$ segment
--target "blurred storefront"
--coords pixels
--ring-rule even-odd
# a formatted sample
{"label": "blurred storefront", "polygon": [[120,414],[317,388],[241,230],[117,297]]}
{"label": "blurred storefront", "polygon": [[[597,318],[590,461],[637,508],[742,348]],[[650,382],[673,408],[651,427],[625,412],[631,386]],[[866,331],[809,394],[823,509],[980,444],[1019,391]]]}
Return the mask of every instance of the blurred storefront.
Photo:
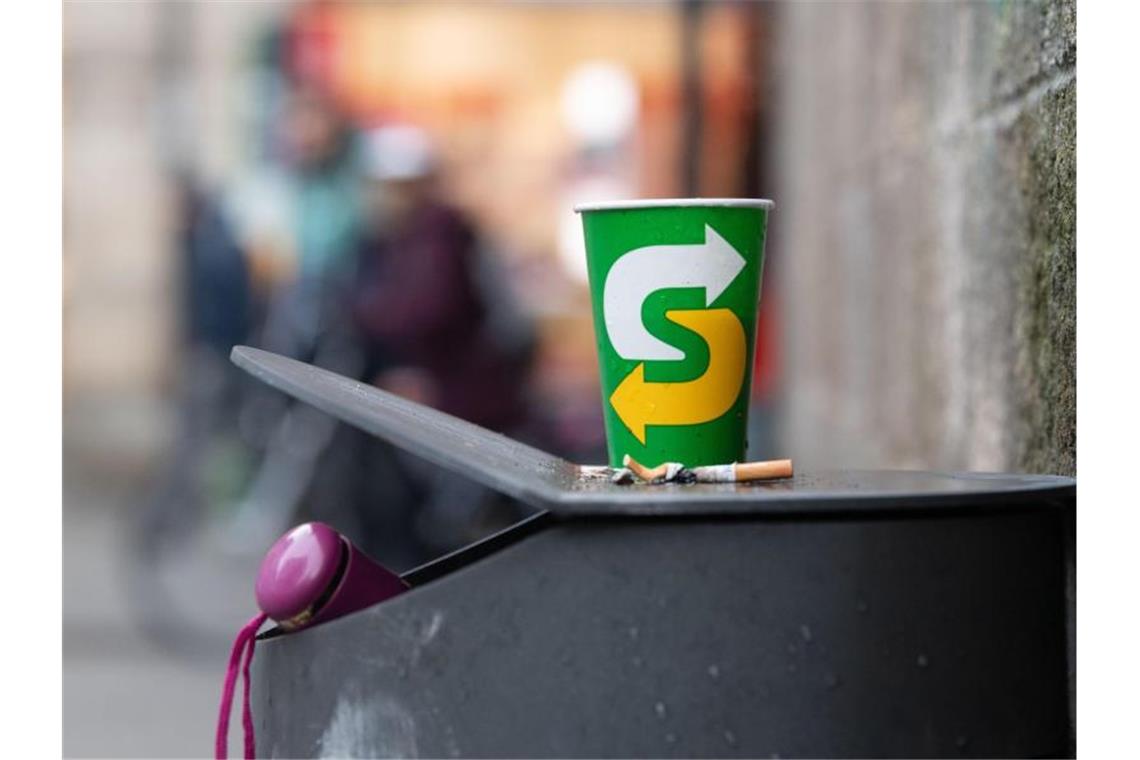
{"label": "blurred storefront", "polygon": [[[242,5],[158,4],[129,19],[122,8],[68,10],[69,57],[68,206],[67,395],[69,399],[161,397],[175,370],[176,269],[169,260],[171,185],[175,173],[190,172],[227,199],[258,283],[288,277],[294,265],[286,219],[263,177],[277,150],[274,133],[290,81],[311,81],[329,92],[361,130],[397,122],[427,129],[439,148],[447,197],[471,215],[502,262],[505,284],[537,321],[540,339],[534,381],[538,393],[600,438],[596,370],[578,220],[571,211],[576,202],[606,198],[756,194],[759,155],[756,143],[762,59],[755,50],[766,12],[748,4],[708,4],[694,12],[684,4],[375,4],[310,2]],[[117,167],[95,141],[97,118],[84,111],[93,90],[78,80],[103,75],[121,85],[127,68],[139,91],[134,101],[116,102],[131,130],[105,128],[105,140],[122,141]],[[132,203],[117,202],[112,216],[98,211],[99,184],[84,166],[100,160],[140,211],[129,225],[121,216]],[[99,29],[134,35],[133,43],[114,51],[98,44]],[[124,228],[132,229],[131,259],[108,268],[124,251]],[[111,333],[134,336],[122,343],[97,337]],[[686,72],[686,43],[695,53]],[[89,69],[75,64],[101,56]],[[700,129],[690,129],[696,110]]]}

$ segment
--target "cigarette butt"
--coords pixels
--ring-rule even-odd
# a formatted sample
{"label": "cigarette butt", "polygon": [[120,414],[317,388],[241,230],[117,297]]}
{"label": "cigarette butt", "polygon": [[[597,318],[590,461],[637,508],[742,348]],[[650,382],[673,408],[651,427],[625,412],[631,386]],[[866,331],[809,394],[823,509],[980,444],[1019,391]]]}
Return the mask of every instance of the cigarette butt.
{"label": "cigarette butt", "polygon": [[701,466],[689,470],[696,482],[713,483],[726,483],[736,482],[737,478],[735,468],[736,464],[725,464],[721,465]]}
{"label": "cigarette butt", "polygon": [[744,482],[788,478],[792,477],[794,472],[792,459],[777,460],[740,463],[734,465],[736,482]]}
{"label": "cigarette butt", "polygon": [[639,478],[646,482],[654,482],[663,479],[667,476],[669,468],[667,463],[663,464],[651,469],[644,466],[633,459],[630,455],[626,454],[623,458],[623,464]]}
{"label": "cigarette butt", "polygon": [[621,467],[613,471],[613,474],[610,478],[610,482],[620,485],[627,485],[633,483],[636,479],[636,477],[631,470],[625,467]]}
{"label": "cigarette butt", "polygon": [[[664,463],[653,468],[647,468],[628,455],[624,455],[623,463],[627,471],[645,483],[658,483],[676,481],[689,483],[694,482],[718,483],[731,482],[746,482],[789,478],[793,476],[793,465],[790,459],[705,466],[688,469],[677,463]],[[616,475],[615,482],[629,482]]]}

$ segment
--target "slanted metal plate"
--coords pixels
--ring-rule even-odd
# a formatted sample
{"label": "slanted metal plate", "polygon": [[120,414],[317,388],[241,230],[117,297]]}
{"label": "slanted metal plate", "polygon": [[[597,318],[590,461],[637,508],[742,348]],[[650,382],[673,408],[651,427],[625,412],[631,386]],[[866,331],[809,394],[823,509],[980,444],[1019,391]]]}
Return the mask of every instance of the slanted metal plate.
{"label": "slanted metal plate", "polygon": [[812,514],[842,512],[890,511],[901,508],[1000,507],[1074,498],[1075,480],[1058,476],[898,471],[822,472],[802,474],[785,481],[752,484],[616,485],[603,478],[584,476],[577,465],[484,428],[317,367],[253,348],[235,347],[231,357],[236,364],[269,385],[432,462],[534,506],[563,515],[617,515]]}

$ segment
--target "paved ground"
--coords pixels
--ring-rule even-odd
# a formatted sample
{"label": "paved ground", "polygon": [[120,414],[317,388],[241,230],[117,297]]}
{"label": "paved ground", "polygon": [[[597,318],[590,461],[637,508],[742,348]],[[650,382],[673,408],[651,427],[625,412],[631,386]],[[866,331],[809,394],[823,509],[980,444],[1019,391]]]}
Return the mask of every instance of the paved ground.
{"label": "paved ground", "polygon": [[[158,571],[149,574],[183,625],[157,636],[146,636],[137,607],[138,586],[132,585],[131,554],[125,537],[132,520],[137,520],[135,488],[129,476],[87,469],[65,450],[64,505],[64,754],[69,757],[202,757],[211,755],[217,701],[230,638],[253,611],[252,584],[255,557],[235,557],[203,540],[163,562]],[[240,747],[233,733],[230,747]]]}

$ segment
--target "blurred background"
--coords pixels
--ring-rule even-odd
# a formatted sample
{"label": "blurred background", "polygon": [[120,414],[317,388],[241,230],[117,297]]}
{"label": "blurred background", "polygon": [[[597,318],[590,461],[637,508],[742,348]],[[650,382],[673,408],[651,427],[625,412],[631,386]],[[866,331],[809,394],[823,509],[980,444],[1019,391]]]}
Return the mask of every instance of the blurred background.
{"label": "blurred background", "polygon": [[574,203],[633,197],[740,196],[774,198],[764,276],[750,442],[754,458],[794,456],[798,467],[902,467],[1075,473],[1075,9],[1072,2],[766,4],[671,2],[633,4],[124,3],[66,3],[64,14],[64,748],[67,756],[207,755],[228,640],[253,611],[252,578],[262,551],[288,526],[308,518],[329,521],[394,570],[405,570],[517,520],[526,509],[420,463],[247,380],[226,359],[232,344],[256,345],[334,369],[582,462],[604,461],[601,403],[579,225]]}

